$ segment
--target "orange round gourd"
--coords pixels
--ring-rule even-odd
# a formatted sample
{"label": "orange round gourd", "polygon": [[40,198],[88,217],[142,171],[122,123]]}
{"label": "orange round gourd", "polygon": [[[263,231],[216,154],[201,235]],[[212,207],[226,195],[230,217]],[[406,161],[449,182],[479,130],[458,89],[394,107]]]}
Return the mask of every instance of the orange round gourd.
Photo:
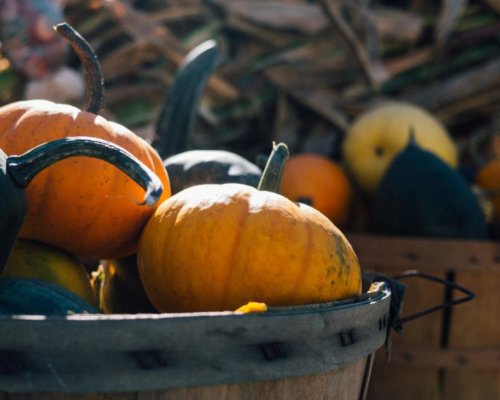
{"label": "orange round gourd", "polygon": [[301,154],[290,157],[286,164],[281,182],[280,193],[286,197],[294,201],[307,203],[321,212],[340,227],[344,226],[348,219],[353,190],[350,180],[341,165],[323,156],[314,154]]}
{"label": "orange round gourd", "polygon": [[[140,233],[155,208],[141,204],[144,191],[134,181],[112,165],[103,161],[80,156],[60,162],[48,168],[35,177],[26,191],[28,199],[28,212],[19,236],[49,244],[73,253],[93,258],[117,258],[131,254],[136,251]],[[31,100],[12,103],[0,108],[0,147],[7,155],[20,154],[40,144],[65,137],[90,136],[103,139],[119,145],[131,153],[157,174],[165,187],[160,202],[170,196],[170,188],[167,173],[157,152],[145,141],[123,126],[90,112],[84,111],[72,106],[43,100]]]}
{"label": "orange round gourd", "polygon": [[[159,206],[143,231],[139,245],[138,262],[140,277],[150,301],[160,312],[181,312],[233,310],[251,301],[262,302],[272,306],[294,305],[316,303],[357,296],[361,290],[361,271],[356,255],[342,232],[325,216],[310,206],[293,202],[282,195],[240,184],[209,184],[190,187],[174,195]],[[262,184],[268,175],[269,163],[262,177],[260,189],[269,187]]]}
{"label": "orange round gourd", "polygon": [[500,158],[495,158],[488,161],[478,169],[475,180],[476,184],[487,193],[489,193],[489,197],[493,205],[493,213],[494,221],[497,226],[500,222]]}

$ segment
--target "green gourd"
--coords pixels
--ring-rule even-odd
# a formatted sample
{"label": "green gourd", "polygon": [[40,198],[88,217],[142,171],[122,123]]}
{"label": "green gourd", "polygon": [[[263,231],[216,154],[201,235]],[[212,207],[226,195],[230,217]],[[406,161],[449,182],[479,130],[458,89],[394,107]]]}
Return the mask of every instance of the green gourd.
{"label": "green gourd", "polygon": [[102,260],[97,271],[94,275],[94,280],[99,280],[97,290],[99,301],[99,306],[102,312],[109,314],[118,314],[153,313],[157,313],[157,311],[150,302],[145,292],[141,282],[137,265],[136,254],[127,257],[115,260]]}
{"label": "green gourd", "polygon": [[93,305],[97,305],[96,297],[92,288],[89,275],[83,263],[73,254],[52,246],[36,241],[18,238],[13,247],[4,269],[0,275],[0,278],[12,278],[10,277],[41,279],[61,286],[73,292]]}
{"label": "green gourd", "polygon": [[163,185],[156,175],[133,155],[121,147],[102,139],[81,136],[79,137],[69,137],[48,142],[37,146],[20,155],[7,156],[0,148],[0,271],[2,271],[16,240],[27,213],[27,196],[24,190],[35,176],[46,168],[59,161],[70,157],[85,156],[101,159],[113,164],[134,180],[147,191],[144,202],[148,204],[155,204],[163,190]]}
{"label": "green gourd", "polygon": [[486,219],[477,197],[472,190],[471,186],[459,172],[453,169],[432,153],[423,149],[418,144],[412,134],[410,140],[405,149],[394,158],[382,180],[380,185],[374,197],[370,217],[370,230],[378,234],[423,237],[467,239],[485,239],[488,235],[488,229]]}
{"label": "green gourd", "polygon": [[170,179],[170,183],[172,194],[194,185],[208,183],[242,183],[257,187],[262,171],[259,167],[234,152],[223,150],[192,149],[191,141],[196,121],[197,110],[204,88],[218,61],[219,54],[215,41],[209,40],[199,45],[188,54],[176,75],[161,110],[156,123],[156,136],[153,142],[153,146],[162,158]]}
{"label": "green gourd", "polygon": [[62,315],[86,313],[98,313],[98,310],[87,302],[72,292],[65,288],[56,284],[44,280],[31,278],[2,278],[0,281],[0,315]]}

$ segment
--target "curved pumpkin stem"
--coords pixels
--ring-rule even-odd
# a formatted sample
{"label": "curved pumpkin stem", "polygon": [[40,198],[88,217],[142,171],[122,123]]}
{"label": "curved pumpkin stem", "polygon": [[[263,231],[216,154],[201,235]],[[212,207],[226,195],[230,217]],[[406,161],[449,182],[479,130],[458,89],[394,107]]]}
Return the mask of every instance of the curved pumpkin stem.
{"label": "curved pumpkin stem", "polygon": [[277,144],[273,143],[273,148],[265,167],[258,185],[258,190],[264,190],[279,193],[281,181],[285,165],[289,157],[289,151],[287,145],[283,143]]}
{"label": "curved pumpkin stem", "polygon": [[55,25],[54,30],[67,40],[81,61],[84,68],[84,72],[86,83],[87,92],[86,97],[86,102],[84,110],[91,113],[98,114],[102,107],[104,100],[104,81],[101,67],[96,55],[91,46],[75,29],[65,22]]}
{"label": "curved pumpkin stem", "polygon": [[202,93],[217,63],[219,54],[215,40],[209,40],[199,45],[189,52],[175,76],[156,122],[156,136],[153,142],[153,146],[157,151],[162,159],[188,150],[189,142],[193,135],[197,111]]}
{"label": "curved pumpkin stem", "polygon": [[112,164],[126,174],[145,190],[146,194],[142,205],[154,206],[163,192],[163,185],[159,177],[137,158],[122,147],[105,140],[89,137],[68,137],[42,144],[31,149],[21,155],[7,157],[7,170],[18,187],[25,188],[37,174],[54,163],[73,156],[86,156],[100,159]]}

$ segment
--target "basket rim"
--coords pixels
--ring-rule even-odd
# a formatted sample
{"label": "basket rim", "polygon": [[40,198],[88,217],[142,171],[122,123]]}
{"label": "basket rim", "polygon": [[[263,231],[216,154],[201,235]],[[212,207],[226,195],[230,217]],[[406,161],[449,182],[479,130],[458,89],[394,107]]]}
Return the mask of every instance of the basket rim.
{"label": "basket rim", "polygon": [[289,306],[269,306],[266,312],[259,312],[245,313],[234,311],[218,311],[196,312],[165,313],[107,314],[100,313],[96,314],[84,313],[77,313],[64,316],[56,315],[16,314],[0,315],[0,323],[7,323],[12,320],[33,321],[91,321],[140,320],[149,319],[153,320],[172,319],[199,318],[207,318],[233,316],[239,316],[248,318],[259,317],[267,318],[276,316],[305,314],[327,312],[353,307],[358,307],[377,302],[391,295],[389,285],[385,282],[381,282],[376,286],[376,290],[362,293],[359,296],[341,300],[334,300],[328,302]]}

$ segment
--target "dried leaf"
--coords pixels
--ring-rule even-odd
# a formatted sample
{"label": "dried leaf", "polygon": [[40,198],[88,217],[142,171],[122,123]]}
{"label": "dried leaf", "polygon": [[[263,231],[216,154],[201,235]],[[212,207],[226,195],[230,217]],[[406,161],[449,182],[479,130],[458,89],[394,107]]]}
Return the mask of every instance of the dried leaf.
{"label": "dried leaf", "polygon": [[[110,11],[116,20],[120,22],[124,29],[138,42],[146,42],[150,44],[158,46],[162,51],[166,58],[178,67],[183,60],[189,49],[185,49],[182,44],[165,26],[155,22],[146,15],[136,10],[122,1],[116,0],[111,2],[107,1],[103,3]],[[239,90],[231,84],[223,79],[215,73],[208,82],[208,86],[221,97],[231,100],[235,100],[241,97]]]}
{"label": "dried leaf", "polygon": [[268,44],[276,48],[280,48],[288,45],[291,41],[296,40],[296,36],[285,33],[281,33],[267,29],[268,28],[252,23],[251,23],[244,19],[237,16],[230,15],[227,19],[227,25],[233,29],[239,31],[244,32],[250,36],[255,40],[259,40]]}
{"label": "dried leaf", "polygon": [[294,87],[290,84],[291,82],[287,76],[279,68],[270,68],[265,74],[273,83],[290,96],[304,105],[313,110],[334,125],[341,131],[345,131],[348,125],[347,119],[343,112],[338,108],[333,100],[337,98],[333,91],[325,89],[317,89],[309,90],[304,88]]}
{"label": "dried leaf", "polygon": [[486,3],[495,10],[500,13],[500,0],[486,0]]}
{"label": "dried leaf", "polygon": [[397,9],[383,7],[385,8],[377,8],[373,9],[373,16],[377,31],[381,39],[387,41],[414,43],[419,39],[422,34],[424,26],[424,18],[418,14]]}
{"label": "dried leaf", "polygon": [[344,17],[344,5],[335,0],[321,0],[320,2],[323,7],[324,11],[330,22],[332,27],[341,35],[348,45],[353,55],[361,68],[365,79],[370,86],[375,88],[388,78],[387,72],[380,60],[374,44],[376,34],[375,30],[369,20],[368,15],[360,9],[358,13],[353,14],[365,22],[365,27],[371,32],[368,35],[368,42],[362,43],[358,38],[352,27]]}
{"label": "dried leaf", "polygon": [[435,39],[438,45],[442,46],[449,36],[453,30],[461,16],[464,12],[468,2],[467,0],[443,0],[442,3],[440,14],[435,27]]}
{"label": "dried leaf", "polygon": [[407,100],[414,102],[432,110],[437,109],[451,103],[459,101],[478,93],[496,87],[500,85],[500,58],[496,58],[478,67],[471,68],[452,77],[438,82],[434,82],[426,86],[419,88],[419,90],[407,97]]}
{"label": "dried leaf", "polygon": [[325,16],[317,5],[305,2],[300,2],[294,3],[285,1],[239,0],[210,0],[214,3],[223,7],[228,13],[245,19],[254,23],[262,25],[266,27],[278,30],[291,30],[300,32],[309,35],[317,33],[324,29],[328,26],[328,22]]}

